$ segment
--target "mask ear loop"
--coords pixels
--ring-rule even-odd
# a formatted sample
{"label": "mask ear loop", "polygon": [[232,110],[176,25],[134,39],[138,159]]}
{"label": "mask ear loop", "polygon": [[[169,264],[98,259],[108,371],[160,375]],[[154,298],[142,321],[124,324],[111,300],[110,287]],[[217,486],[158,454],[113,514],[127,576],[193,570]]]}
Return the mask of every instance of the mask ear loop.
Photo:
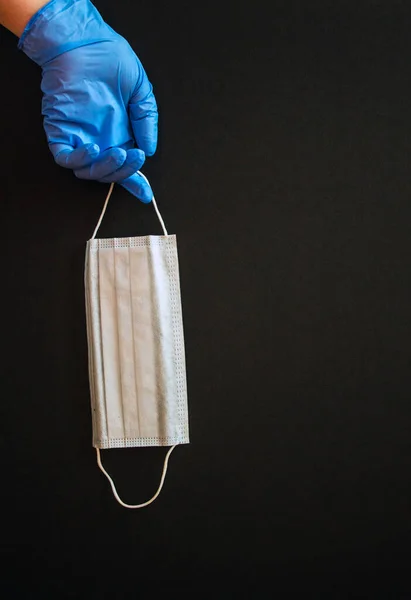
{"label": "mask ear loop", "polygon": [[[103,219],[111,196],[114,188],[115,183],[112,182],[109,189],[103,208],[96,226],[91,239],[95,239],[95,237],[101,225]],[[152,199],[152,203],[156,212],[157,216],[159,220],[165,236],[169,236],[163,219],[158,208],[154,195],[153,195]],[[148,185],[150,185],[148,180],[144,174],[139,171],[137,173],[146,181]]]}
{"label": "mask ear loop", "polygon": [[119,496],[117,491],[113,480],[102,465],[100,453],[100,449],[96,447],[97,457],[97,463],[99,467],[109,481],[115,498],[121,506],[130,509],[136,509],[143,508],[149,505],[154,502],[159,495],[163,487],[167,471],[169,458],[176,445],[173,445],[168,451],[165,458],[164,463],[162,474],[159,486],[156,492],[151,499],[142,504],[134,505],[130,505],[123,502]]}
{"label": "mask ear loop", "polygon": [[[152,202],[159,220],[163,230],[165,236],[168,236],[168,233],[164,223],[164,221],[159,211],[154,195],[153,194],[152,201]],[[149,186],[150,184],[147,178],[144,174],[139,171],[138,170],[138,174],[146,181]]]}
{"label": "mask ear loop", "polygon": [[[143,508],[151,504],[159,495],[163,487],[168,467],[169,458],[176,445],[173,445],[168,451],[165,458],[159,486],[156,492],[151,499],[144,503],[136,505],[130,505],[123,502],[119,496],[113,480],[102,465],[101,458],[100,449],[96,447],[97,459],[97,464],[109,481],[115,498],[121,506],[130,509],[136,509]],[[113,181],[110,186],[101,214],[91,239],[94,239],[98,231],[105,214],[107,207],[115,185]],[[153,194],[152,201],[153,205],[159,220],[165,236],[168,237],[168,233]],[[138,170],[138,174],[150,185],[148,179]]]}

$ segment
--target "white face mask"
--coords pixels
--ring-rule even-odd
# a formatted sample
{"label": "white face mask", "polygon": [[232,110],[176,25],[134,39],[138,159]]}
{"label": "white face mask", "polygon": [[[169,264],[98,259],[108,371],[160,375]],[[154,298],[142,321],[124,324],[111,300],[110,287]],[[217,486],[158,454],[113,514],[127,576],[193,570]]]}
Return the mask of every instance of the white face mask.
{"label": "white face mask", "polygon": [[[141,508],[151,503],[160,493],[164,481],[169,456],[176,445],[189,442],[185,358],[176,237],[168,235],[154,198],[152,202],[164,231],[164,236],[152,236],[106,239],[95,239],[113,189],[112,184],[92,238],[87,242],[85,272],[86,308],[93,435],[93,445],[96,449],[98,465],[110,482],[116,499],[126,508]],[[144,446],[172,446],[166,456],[160,486],[151,500],[141,505],[127,505],[119,498],[113,481],[101,464],[100,449]]]}

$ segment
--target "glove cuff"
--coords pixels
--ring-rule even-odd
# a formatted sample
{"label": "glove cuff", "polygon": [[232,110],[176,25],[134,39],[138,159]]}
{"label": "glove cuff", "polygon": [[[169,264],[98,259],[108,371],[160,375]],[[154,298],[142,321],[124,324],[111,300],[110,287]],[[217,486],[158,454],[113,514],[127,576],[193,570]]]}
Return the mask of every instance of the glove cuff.
{"label": "glove cuff", "polygon": [[60,55],[68,51],[88,44],[111,39],[111,29],[106,25],[96,7],[88,0],[51,0],[30,19],[19,41],[18,46],[25,54],[40,66]]}

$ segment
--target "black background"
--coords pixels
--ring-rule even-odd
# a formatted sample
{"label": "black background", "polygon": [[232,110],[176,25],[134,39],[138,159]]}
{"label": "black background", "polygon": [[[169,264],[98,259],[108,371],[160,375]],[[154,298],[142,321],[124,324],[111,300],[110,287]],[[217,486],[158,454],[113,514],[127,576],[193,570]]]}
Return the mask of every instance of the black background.
{"label": "black background", "polygon": [[[39,68],[16,49],[16,38],[1,30],[1,170],[2,362],[0,387],[2,447],[2,597],[7,598],[149,598],[153,597],[278,598],[411,598],[409,575],[411,530],[410,382],[410,257],[411,7],[407,1],[373,1],[169,2],[100,0],[95,3],[111,26],[125,36],[141,59],[154,86],[160,112],[159,150],[145,166],[169,230],[178,234],[185,329],[192,444],[175,450],[163,493],[152,506],[142,511],[126,511],[115,502],[108,484],[96,466],[91,440],[83,279],[84,251],[101,209],[108,186],[80,181],[53,163],[42,128]],[[106,451],[104,460],[126,502],[146,501],[157,485],[164,455],[162,448]],[[153,207],[140,205],[123,189],[117,187],[101,229],[101,237],[160,233]]]}

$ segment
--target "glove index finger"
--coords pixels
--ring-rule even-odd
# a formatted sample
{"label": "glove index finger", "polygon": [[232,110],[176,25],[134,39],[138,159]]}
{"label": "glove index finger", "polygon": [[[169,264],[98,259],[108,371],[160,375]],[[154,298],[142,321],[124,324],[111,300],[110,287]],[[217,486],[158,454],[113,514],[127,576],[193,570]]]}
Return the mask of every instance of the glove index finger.
{"label": "glove index finger", "polygon": [[129,106],[129,115],[135,139],[138,146],[148,157],[155,153],[157,147],[158,129],[158,114],[157,105],[152,86],[144,73],[143,81],[132,97]]}
{"label": "glove index finger", "polygon": [[86,167],[92,164],[100,154],[100,149],[97,144],[89,143],[81,146],[75,149],[72,146],[64,144],[53,144],[49,146],[54,156],[56,163],[63,167],[71,169],[78,169]]}
{"label": "glove index finger", "polygon": [[138,198],[142,203],[147,204],[151,202],[153,197],[153,193],[149,184],[137,173],[135,173],[130,177],[122,181],[121,180],[121,185],[132,194]]}

